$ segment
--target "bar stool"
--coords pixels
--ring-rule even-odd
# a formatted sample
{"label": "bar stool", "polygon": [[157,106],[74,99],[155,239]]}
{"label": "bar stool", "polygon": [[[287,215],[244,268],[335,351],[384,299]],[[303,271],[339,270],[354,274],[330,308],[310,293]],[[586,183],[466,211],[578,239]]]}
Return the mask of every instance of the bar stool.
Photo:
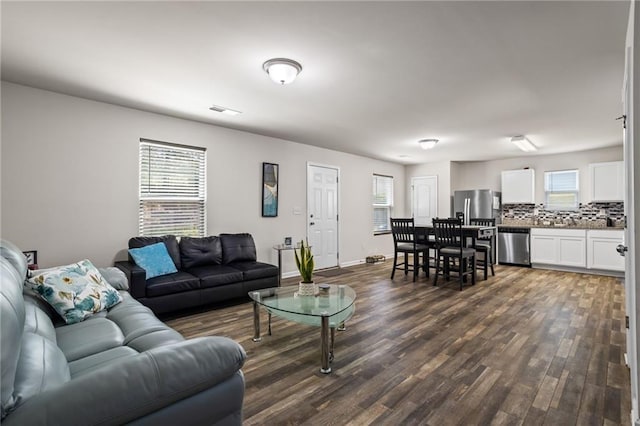
{"label": "bar stool", "polygon": [[[424,261],[428,262],[428,255],[429,245],[420,243],[417,240],[415,231],[414,218],[390,218],[394,244],[394,262],[391,277],[393,281],[396,269],[403,269],[406,276],[410,270],[413,272],[413,280],[415,283],[420,267],[420,254],[422,254]],[[398,263],[398,253],[404,253],[404,262]],[[409,253],[413,255],[413,264],[409,265],[408,258]],[[428,275],[428,263],[425,270]]]}
{"label": "bar stool", "polygon": [[[494,268],[493,249],[493,237],[482,237],[477,239],[475,244],[473,247],[478,252],[483,254],[482,259],[479,259],[478,266],[482,266],[484,274],[484,280],[488,279],[488,267],[490,267],[492,276],[495,276]],[[470,225],[481,226],[490,226],[495,227],[495,218],[472,218],[470,221]]]}
{"label": "bar stool", "polygon": [[464,246],[464,239],[462,236],[462,222],[458,219],[440,219],[436,218],[432,220],[435,233],[437,251],[436,260],[436,275],[433,286],[437,286],[438,275],[441,274],[440,262],[443,261],[443,269],[442,274],[448,281],[450,270],[450,261],[455,258],[459,263],[458,270],[460,286],[460,290],[462,290],[464,277],[471,274],[471,285],[475,285],[476,281],[476,250],[473,248],[468,248]]}

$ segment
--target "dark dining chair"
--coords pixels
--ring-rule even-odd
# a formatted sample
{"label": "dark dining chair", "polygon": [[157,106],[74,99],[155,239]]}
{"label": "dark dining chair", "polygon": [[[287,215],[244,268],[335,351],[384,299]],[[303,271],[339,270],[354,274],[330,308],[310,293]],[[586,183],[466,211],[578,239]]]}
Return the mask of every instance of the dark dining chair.
{"label": "dark dining chair", "polygon": [[435,233],[436,247],[436,275],[434,281],[434,286],[437,285],[438,276],[442,273],[446,280],[450,280],[450,274],[451,268],[450,264],[451,260],[458,260],[458,275],[460,283],[460,290],[462,290],[464,277],[471,274],[471,285],[475,285],[476,281],[476,249],[469,247],[465,247],[464,240],[462,236],[462,224],[460,220],[456,218],[442,219],[435,218],[433,221],[433,228]]}
{"label": "dark dining chair", "polygon": [[[428,255],[429,245],[417,241],[413,218],[390,218],[394,244],[394,262],[391,277],[393,280],[396,269],[403,269],[406,276],[410,270],[413,272],[413,281],[415,282],[421,266],[429,276],[428,264],[420,263],[420,255],[423,255],[423,262],[428,262]],[[398,253],[404,254],[404,262],[398,264]],[[413,255],[412,264],[409,264],[408,254]]]}
{"label": "dark dining chair", "polygon": [[[479,259],[478,266],[482,267],[484,274],[484,280],[486,280],[488,276],[488,268],[490,267],[492,276],[495,276],[494,265],[494,245],[493,243],[494,237],[479,237],[476,241],[473,247],[479,253],[483,254],[482,260]],[[472,218],[470,221],[470,225],[483,226],[490,226],[495,227],[496,218]]]}

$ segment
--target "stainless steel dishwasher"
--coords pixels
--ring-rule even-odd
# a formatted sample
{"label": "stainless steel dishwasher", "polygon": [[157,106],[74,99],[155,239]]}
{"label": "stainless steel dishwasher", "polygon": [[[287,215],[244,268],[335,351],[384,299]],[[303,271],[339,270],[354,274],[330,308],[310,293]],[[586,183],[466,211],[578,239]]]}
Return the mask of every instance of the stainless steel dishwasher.
{"label": "stainless steel dishwasher", "polygon": [[531,266],[530,257],[530,228],[520,227],[499,227],[497,236],[498,246],[498,262],[501,264],[509,264],[527,266]]}

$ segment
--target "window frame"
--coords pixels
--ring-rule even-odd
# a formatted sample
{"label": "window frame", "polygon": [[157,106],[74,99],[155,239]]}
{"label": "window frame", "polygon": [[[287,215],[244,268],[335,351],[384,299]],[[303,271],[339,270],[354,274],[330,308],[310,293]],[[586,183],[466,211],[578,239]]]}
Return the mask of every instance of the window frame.
{"label": "window frame", "polygon": [[[579,169],[567,169],[563,170],[544,171],[544,206],[545,210],[554,211],[575,211],[579,209],[580,205],[580,192]],[[549,187],[551,186],[550,177],[554,174],[566,173],[573,172],[575,175],[575,189],[556,189]],[[554,195],[566,195],[564,196],[572,195],[575,201],[571,204],[555,203],[550,202],[550,197]]]}
{"label": "window frame", "polygon": [[[169,234],[179,236],[202,237],[207,236],[207,157],[206,148],[159,141],[141,138],[139,144],[138,232],[140,236],[160,236]],[[167,222],[163,223],[162,216],[156,216],[156,221],[152,221],[154,209],[164,203],[167,207]],[[193,168],[193,174],[186,173],[182,175],[173,172],[172,167],[181,166],[181,161],[186,166]],[[155,156],[164,156],[166,161],[156,167],[154,176],[151,165]],[[182,225],[179,221],[181,216],[189,217]],[[158,185],[158,180],[165,181]],[[168,180],[173,186],[166,184]],[[174,185],[181,182],[180,186]],[[196,232],[190,232],[189,228]]]}
{"label": "window frame", "polygon": [[[392,210],[394,202],[394,180],[393,176],[385,175],[374,173],[372,182],[373,186],[372,191],[373,234],[378,235],[389,234],[391,231],[390,219],[392,214]],[[378,180],[382,179],[387,180],[387,185],[391,196],[386,196],[384,202],[376,202],[379,198],[380,193],[378,190]],[[376,210],[381,210],[386,211],[386,227],[382,228],[376,225]]]}

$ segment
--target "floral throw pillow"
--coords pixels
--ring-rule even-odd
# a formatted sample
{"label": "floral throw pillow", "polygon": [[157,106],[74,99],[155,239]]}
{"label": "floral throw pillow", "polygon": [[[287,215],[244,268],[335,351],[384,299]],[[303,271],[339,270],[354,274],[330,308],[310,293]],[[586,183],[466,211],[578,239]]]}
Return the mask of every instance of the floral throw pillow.
{"label": "floral throw pillow", "polygon": [[123,300],[119,292],[106,282],[95,266],[87,259],[65,266],[38,271],[26,282],[63,317],[67,324],[76,323],[81,321],[95,313],[110,308]]}

